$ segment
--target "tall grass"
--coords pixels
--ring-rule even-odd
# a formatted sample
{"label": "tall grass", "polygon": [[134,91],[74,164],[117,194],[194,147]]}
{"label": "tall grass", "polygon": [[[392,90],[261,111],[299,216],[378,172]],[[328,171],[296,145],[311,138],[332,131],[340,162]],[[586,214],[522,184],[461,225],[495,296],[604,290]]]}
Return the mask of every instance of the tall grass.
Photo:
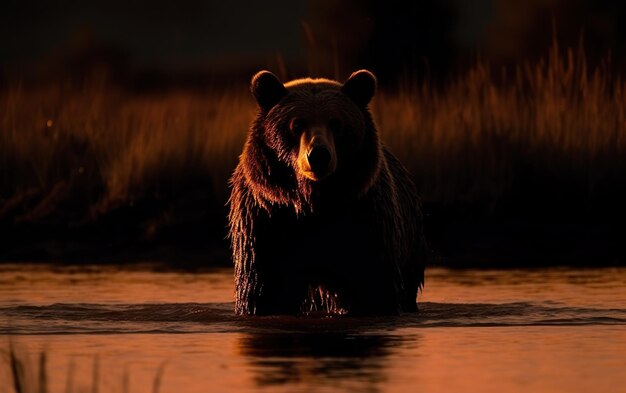
{"label": "tall grass", "polygon": [[[626,174],[626,166],[623,159],[626,148],[626,83],[610,73],[608,63],[589,69],[583,50],[560,51],[555,43],[546,59],[508,69],[492,70],[486,62],[481,62],[440,89],[426,82],[379,93],[371,106],[384,141],[414,173],[424,200],[450,204],[477,204],[491,209],[505,201],[540,195],[544,197],[574,195],[586,204],[613,194],[615,180]],[[221,208],[228,195],[227,180],[234,167],[256,108],[244,82],[237,90],[203,93],[179,91],[147,95],[129,93],[98,80],[80,89],[59,85],[27,90],[16,84],[0,94],[0,220],[7,222],[36,222],[44,220],[94,221],[115,207],[131,205],[145,197],[178,200],[194,192]]]}
{"label": "tall grass", "polygon": [[[554,175],[557,180],[559,175],[580,177],[586,184],[586,192],[593,193],[595,184],[602,181],[607,173],[624,169],[623,159],[626,148],[626,86],[620,77],[612,76],[607,61],[590,71],[583,51],[568,49],[562,57],[555,42],[548,57],[534,64],[525,63],[513,69],[492,70],[487,63],[480,63],[442,90],[437,90],[426,84],[402,91],[398,94],[385,94],[378,97],[374,107],[384,138],[411,168],[421,183],[422,192],[431,200],[448,201],[460,198],[495,198],[511,191],[517,170],[521,165],[533,166],[536,171]],[[548,190],[535,190],[541,194]]]}
{"label": "tall grass", "polygon": [[[12,391],[15,393],[48,393],[50,383],[48,372],[48,358],[45,352],[39,352],[36,364],[32,362],[24,351],[17,350],[11,343],[7,352],[0,354],[6,355],[6,359],[0,359],[0,365],[8,369],[0,371],[0,375],[6,375],[9,379],[3,381],[2,391]],[[101,377],[99,358],[94,356],[90,382],[91,384],[89,392],[98,393],[100,390],[101,380],[106,379]],[[162,362],[158,367],[152,381],[152,393],[159,393],[162,382],[166,364],[166,362]],[[74,393],[74,370],[73,363],[70,363],[68,370],[64,392],[69,393]],[[122,393],[128,393],[129,389],[129,377],[127,371],[124,372],[122,383]],[[86,391],[83,386],[79,391]]]}
{"label": "tall grass", "polygon": [[5,93],[1,100],[4,111],[1,118],[0,145],[1,174],[0,195],[5,198],[34,189],[52,189],[62,182],[74,192],[81,192],[93,202],[129,201],[146,193],[172,193],[184,182],[195,181],[202,182],[221,193],[241,145],[254,108],[244,94],[197,95],[186,92],[175,92],[160,96],[131,96],[113,88],[97,85],[76,91],[58,86],[24,92],[18,85]]}

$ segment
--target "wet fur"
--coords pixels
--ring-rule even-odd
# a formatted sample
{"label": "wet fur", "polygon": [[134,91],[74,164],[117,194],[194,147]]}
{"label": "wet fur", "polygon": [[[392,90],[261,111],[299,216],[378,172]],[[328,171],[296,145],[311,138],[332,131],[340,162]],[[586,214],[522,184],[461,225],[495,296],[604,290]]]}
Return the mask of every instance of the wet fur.
{"label": "wet fur", "polygon": [[[358,105],[340,91],[342,85],[334,81],[304,79],[286,84],[289,93],[276,105],[268,110],[261,109],[250,130],[243,153],[231,179],[230,216],[230,237],[235,267],[236,310],[237,314],[298,314],[325,307],[328,312],[359,314],[395,314],[401,311],[416,311],[416,293],[423,283],[423,253],[422,220],[416,189],[408,173],[397,159],[380,143],[374,123],[367,107]],[[338,164],[336,173],[323,181],[315,183],[298,173],[292,141],[283,133],[291,112],[313,108],[323,116],[332,111],[342,113],[351,129],[337,138]]]}

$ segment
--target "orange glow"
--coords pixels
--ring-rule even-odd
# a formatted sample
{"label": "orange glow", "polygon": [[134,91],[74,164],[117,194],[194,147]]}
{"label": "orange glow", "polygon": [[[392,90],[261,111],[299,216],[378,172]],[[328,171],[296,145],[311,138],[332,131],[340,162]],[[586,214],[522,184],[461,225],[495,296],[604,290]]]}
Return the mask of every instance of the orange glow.
{"label": "orange glow", "polygon": [[[227,269],[194,274],[167,272],[156,273],[143,269],[90,268],[86,269],[5,266],[0,269],[0,330],[23,332],[0,339],[0,348],[5,354],[10,341],[31,375],[36,375],[38,352],[46,352],[49,392],[64,392],[69,379],[75,391],[91,390],[96,366],[100,391],[119,391],[152,392],[156,376],[160,375],[160,392],[207,392],[379,391],[412,392],[418,387],[427,392],[558,392],[610,391],[626,382],[622,369],[626,357],[626,337],[624,304],[626,269],[560,269],[456,271],[440,269],[427,269],[426,287],[420,299],[420,314],[389,318],[234,317],[232,310],[232,271]],[[0,359],[0,381],[12,381],[4,355]],[[1,383],[0,393],[12,392],[8,384]]]}
{"label": "orange glow", "polygon": [[[599,181],[621,161],[626,147],[626,83],[602,70],[588,69],[584,53],[567,50],[563,56],[555,44],[546,59],[510,70],[508,78],[501,77],[486,64],[479,63],[443,89],[438,89],[426,82],[419,86],[401,86],[398,92],[380,91],[370,105],[383,140],[420,182],[420,193],[425,201],[449,201],[464,195],[471,198],[488,195],[490,200],[506,193],[521,154],[538,168],[553,168],[555,156],[563,162],[563,171],[571,171]],[[0,157],[10,157],[0,169],[5,175],[0,186],[17,193],[15,202],[37,187],[46,190],[63,181],[82,164],[89,181],[73,192],[84,193],[104,187],[104,195],[93,210],[105,212],[117,203],[147,190],[170,187],[186,176],[209,171],[213,190],[226,201],[226,186],[257,108],[245,86],[225,92],[196,93],[185,91],[176,91],[150,96],[134,96],[97,81],[80,89],[67,90],[60,86],[27,90],[9,89],[0,93],[0,107],[6,110],[0,120]],[[42,108],[34,113],[27,108]],[[474,188],[467,192],[468,182]]]}

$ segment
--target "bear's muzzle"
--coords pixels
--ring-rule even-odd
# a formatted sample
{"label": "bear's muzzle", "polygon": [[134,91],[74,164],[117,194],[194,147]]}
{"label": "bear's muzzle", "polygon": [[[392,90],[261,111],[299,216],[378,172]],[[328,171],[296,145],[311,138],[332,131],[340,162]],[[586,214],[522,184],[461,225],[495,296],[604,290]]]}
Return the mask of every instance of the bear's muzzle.
{"label": "bear's muzzle", "polygon": [[318,181],[323,179],[334,173],[337,163],[336,155],[334,147],[334,141],[331,133],[324,127],[313,127],[302,134],[300,142],[300,152],[298,162],[299,168],[302,174],[311,181]]}
{"label": "bear's muzzle", "polygon": [[331,154],[327,147],[321,144],[319,144],[311,147],[311,148],[307,154],[307,159],[310,165],[311,169],[315,173],[324,173],[328,171],[329,166],[331,159]]}

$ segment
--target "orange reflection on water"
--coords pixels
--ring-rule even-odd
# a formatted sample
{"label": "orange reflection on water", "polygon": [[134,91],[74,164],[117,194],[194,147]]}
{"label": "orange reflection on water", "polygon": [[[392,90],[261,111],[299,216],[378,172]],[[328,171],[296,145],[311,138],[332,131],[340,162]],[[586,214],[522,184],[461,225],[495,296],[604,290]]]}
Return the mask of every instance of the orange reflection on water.
{"label": "orange reflection on water", "polygon": [[95,380],[100,392],[153,392],[159,382],[159,392],[339,392],[589,392],[616,392],[626,385],[626,376],[622,371],[626,358],[626,269],[561,269],[486,271],[428,269],[420,314],[388,318],[238,318],[232,314],[232,275],[229,269],[199,273],[154,272],[146,269],[122,270],[111,268],[75,271],[4,266],[0,270],[0,330],[8,334],[0,340],[0,393],[13,393],[6,353],[11,344],[25,365],[31,379],[37,375],[37,356],[41,350],[47,355],[48,392],[85,391],[91,391]]}
{"label": "orange reflection on water", "polygon": [[[369,335],[353,337],[329,334],[313,337],[295,336],[289,333],[268,335],[237,333],[177,335],[89,336],[47,336],[20,337],[14,340],[33,357],[36,348],[45,348],[48,355],[49,388],[51,392],[66,392],[68,374],[75,391],[92,390],[94,354],[98,354],[100,391],[151,392],[160,363],[166,362],[161,379],[160,392],[246,392],[269,391],[282,392],[305,391],[377,391],[411,392],[417,389],[429,392],[520,392],[525,391],[558,392],[619,391],[618,386],[624,386],[623,362],[626,351],[626,330],[622,327],[526,327],[522,328],[438,328],[421,331],[398,331],[391,335]],[[10,377],[3,371],[0,377],[6,382]],[[3,383],[0,392],[12,391]]]}

